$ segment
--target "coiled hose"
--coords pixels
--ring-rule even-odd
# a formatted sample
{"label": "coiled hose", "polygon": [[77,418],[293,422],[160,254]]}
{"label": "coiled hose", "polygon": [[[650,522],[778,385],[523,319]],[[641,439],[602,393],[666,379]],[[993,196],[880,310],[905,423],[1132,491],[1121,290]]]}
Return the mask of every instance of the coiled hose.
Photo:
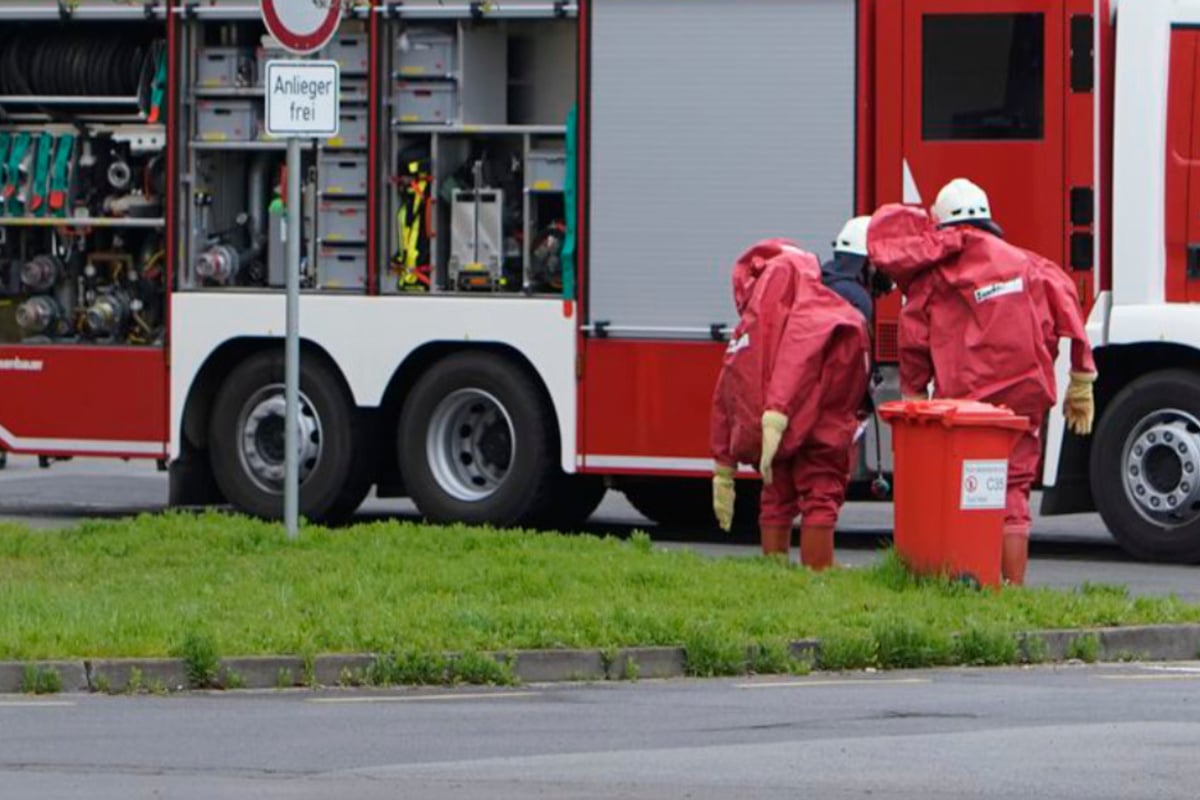
{"label": "coiled hose", "polygon": [[144,107],[148,100],[155,67],[165,51],[165,41],[153,39],[150,31],[122,26],[105,31],[90,26],[86,32],[64,25],[17,26],[0,33],[0,95],[25,96],[139,97]]}

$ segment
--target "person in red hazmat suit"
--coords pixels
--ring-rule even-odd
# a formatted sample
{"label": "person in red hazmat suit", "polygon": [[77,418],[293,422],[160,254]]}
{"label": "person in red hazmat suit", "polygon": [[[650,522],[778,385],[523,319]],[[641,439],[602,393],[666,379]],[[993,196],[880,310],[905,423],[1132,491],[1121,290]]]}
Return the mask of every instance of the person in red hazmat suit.
{"label": "person in red hazmat suit", "polygon": [[728,532],[732,523],[736,464],[758,465],[764,482],[759,518],[763,553],[789,556],[794,518],[801,516],[801,563],[817,571],[834,565],[834,530],[850,475],[851,451],[867,389],[869,370],[869,335],[865,319],[853,306],[824,284],[818,260],[787,239],[768,239],[755,244],[737,260],[733,273],[734,300],[740,319],[729,344],[714,395],[711,423],[711,445],[715,463],[713,505],[720,526]]}
{"label": "person in red hazmat suit", "polygon": [[976,400],[1006,407],[1031,420],[1030,430],[1019,439],[1009,460],[1002,565],[1003,579],[1018,586],[1024,583],[1031,521],[1029,496],[1040,456],[1039,434],[1044,417],[1056,401],[1055,363],[1061,338],[1071,339],[1070,383],[1064,399],[1064,413],[1070,430],[1079,435],[1090,434],[1094,416],[1093,385],[1097,372],[1075,287],[1064,271],[1049,260],[1006,242],[992,217],[987,196],[981,188],[961,177],[943,187],[929,216],[922,210],[900,205],[885,205],[874,214],[867,233],[870,262],[899,285],[906,297],[899,321],[899,363],[901,391],[905,399],[925,399],[930,382],[937,397]]}

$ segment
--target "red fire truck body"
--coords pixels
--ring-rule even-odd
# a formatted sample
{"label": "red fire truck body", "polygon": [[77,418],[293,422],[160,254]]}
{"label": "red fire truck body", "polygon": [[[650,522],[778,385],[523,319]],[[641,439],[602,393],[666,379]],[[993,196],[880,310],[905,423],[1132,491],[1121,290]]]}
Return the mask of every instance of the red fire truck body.
{"label": "red fire truck body", "polygon": [[[430,519],[574,525],[613,487],[657,521],[708,525],[709,399],[734,315],[728,278],[733,259],[757,238],[788,235],[823,258],[843,221],[894,200],[929,205],[944,182],[963,175],[984,187],[1007,238],[1056,260],[1076,279],[1101,369],[1095,436],[1069,437],[1058,411],[1046,423],[1045,514],[1099,509],[1120,543],[1142,558],[1200,561],[1200,554],[1200,349],[1200,234],[1198,56],[1200,2],[1053,0],[614,0],[490,2],[413,2],[351,5],[328,56],[342,63],[342,137],[305,148],[301,512],[322,519],[349,514],[374,486],[384,496],[410,495]],[[279,514],[282,473],[282,297],[279,186],[283,144],[261,133],[262,65],[275,53],[250,0],[20,2],[0,6],[0,70],[0,136],[0,176],[26,204],[0,203],[0,323],[0,448],[13,453],[158,459],[170,468],[173,503],[229,502],[252,514]],[[70,91],[71,73],[50,69],[73,35],[121,41],[147,55],[129,100]],[[875,328],[879,400],[895,397],[897,295],[881,300]],[[891,469],[886,429],[866,436],[855,487]],[[56,180],[69,197],[66,214],[33,209]],[[116,56],[95,45],[77,58],[102,73]],[[753,525],[752,502],[738,512]]]}

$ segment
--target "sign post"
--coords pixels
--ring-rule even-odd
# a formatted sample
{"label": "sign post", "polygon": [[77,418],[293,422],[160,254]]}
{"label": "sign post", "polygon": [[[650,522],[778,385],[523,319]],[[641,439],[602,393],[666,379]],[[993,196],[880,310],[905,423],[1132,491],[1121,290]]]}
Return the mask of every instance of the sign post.
{"label": "sign post", "polygon": [[[298,532],[299,502],[299,390],[300,368],[299,328],[299,272],[302,234],[300,201],[301,139],[329,138],[338,134],[340,97],[340,69],[335,61],[277,60],[268,62],[266,78],[266,131],[269,136],[287,137],[286,241],[285,444],[284,518],[288,539],[295,538]],[[297,55],[306,55],[322,48],[334,35],[340,22],[341,4],[327,0],[261,0],[261,14],[269,33],[287,50]]]}

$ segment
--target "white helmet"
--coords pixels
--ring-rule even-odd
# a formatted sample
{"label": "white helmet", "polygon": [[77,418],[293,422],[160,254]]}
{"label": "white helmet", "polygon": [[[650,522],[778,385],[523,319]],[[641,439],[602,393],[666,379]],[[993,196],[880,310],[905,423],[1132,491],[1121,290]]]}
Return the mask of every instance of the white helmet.
{"label": "white helmet", "polygon": [[835,253],[846,253],[865,257],[868,253],[867,246],[867,232],[871,216],[858,216],[847,221],[833,243],[833,249]]}
{"label": "white helmet", "polygon": [[956,178],[945,185],[939,193],[932,210],[935,219],[940,225],[969,220],[991,220],[990,205],[987,195],[979,186],[964,178]]}

